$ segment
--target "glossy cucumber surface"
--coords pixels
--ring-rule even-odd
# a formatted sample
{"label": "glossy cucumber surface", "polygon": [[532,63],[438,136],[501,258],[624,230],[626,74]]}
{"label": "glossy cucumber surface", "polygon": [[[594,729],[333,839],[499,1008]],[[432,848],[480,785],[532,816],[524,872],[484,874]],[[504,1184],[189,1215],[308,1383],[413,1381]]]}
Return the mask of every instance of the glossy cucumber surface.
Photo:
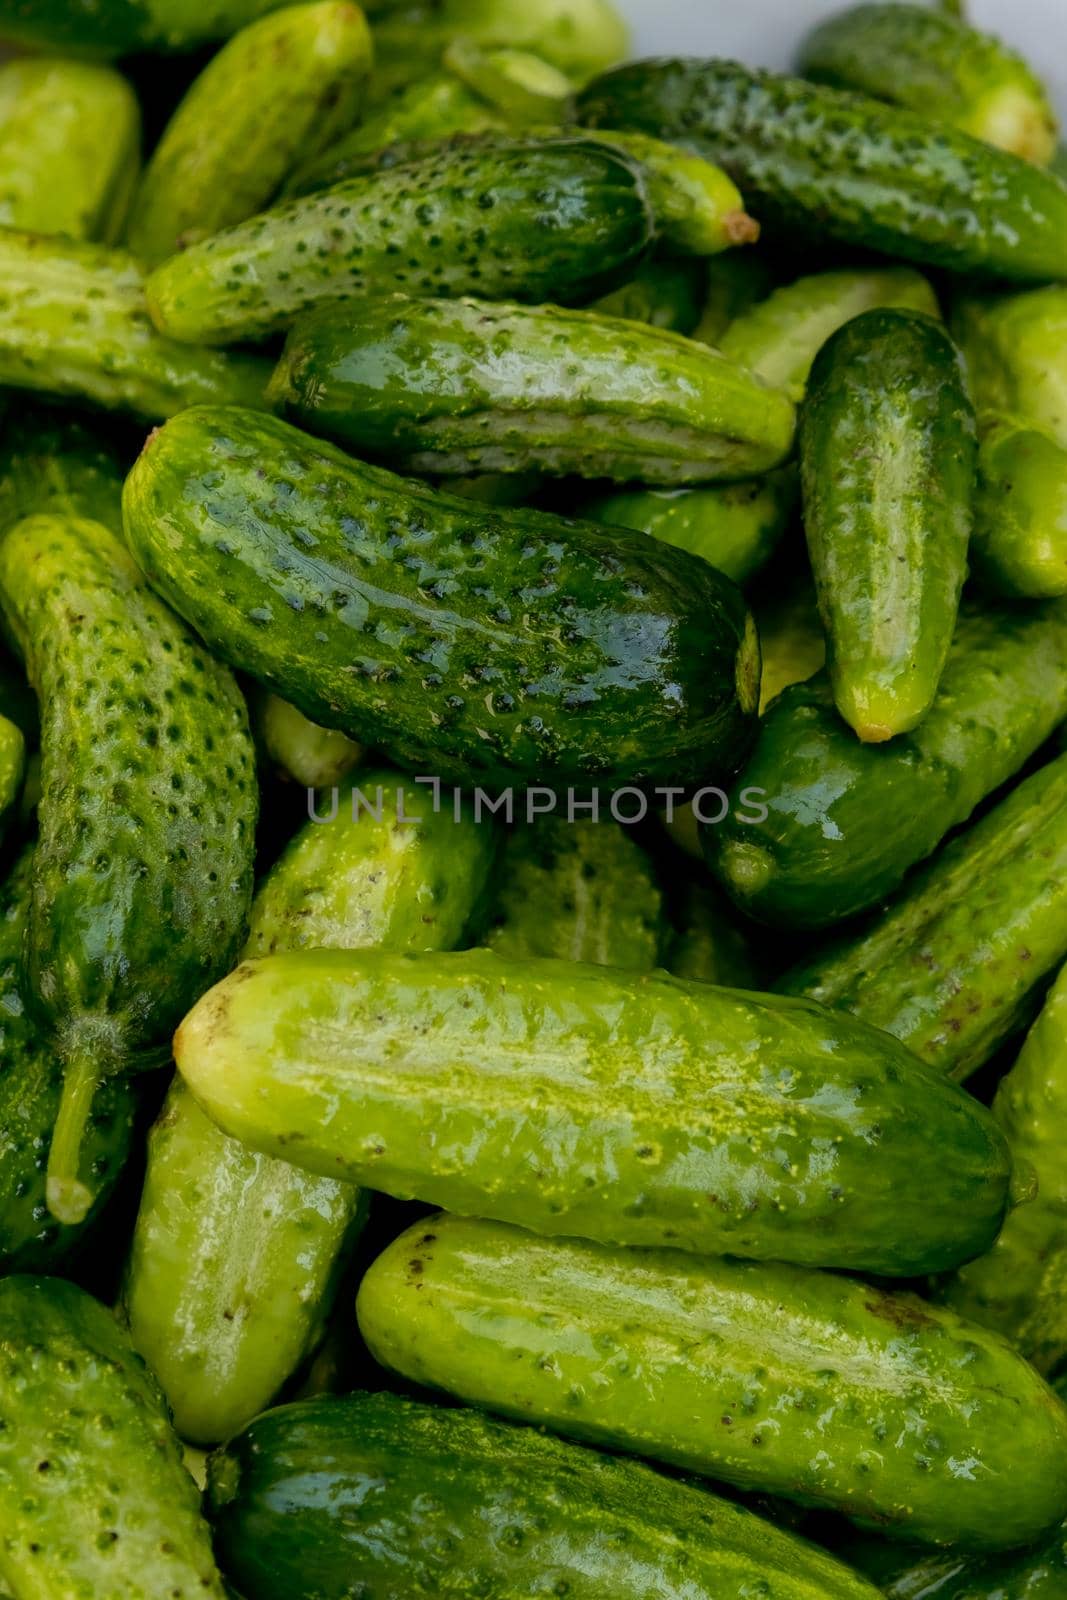
{"label": "glossy cucumber surface", "polygon": [[696,258],[655,255],[641,262],[629,279],[614,290],[592,302],[590,309],[612,317],[620,317],[687,336],[694,332],[702,313],[705,274],[703,262]]}
{"label": "glossy cucumber surface", "polygon": [[281,0],[98,0],[90,7],[81,0],[7,0],[1,19],[4,38],[38,49],[106,59],[141,50],[182,51],[207,41],[224,38],[279,4]]}
{"label": "glossy cucumber surface", "polygon": [[27,399],[20,404],[16,414],[6,418],[0,438],[0,532],[28,515],[46,512],[68,514],[100,522],[113,533],[121,533],[121,492],[130,460],[124,441],[94,419],[77,416],[61,408]]}
{"label": "glossy cucumber surface", "polygon": [[1009,295],[957,297],[952,307],[951,324],[953,333],[964,354],[973,396],[981,424],[1005,417],[1037,428],[1067,450],[1067,290],[1054,284],[1041,289]]}
{"label": "glossy cucumber surface", "polygon": [[1004,422],[991,428],[980,443],[974,529],[970,549],[972,569],[985,587],[1002,598],[1050,599],[1067,594],[1067,448],[1036,428]]}
{"label": "glossy cucumber surface", "polygon": [[726,173],[702,157],[685,151],[678,146],[634,130],[612,130],[598,130],[597,138],[631,158],[643,171],[657,234],[666,248],[688,255],[713,256],[737,246],[754,244],[759,238],[759,224],[745,213],[742,195]]}
{"label": "glossy cucumber surface", "polygon": [[270,691],[259,689],[249,698],[253,728],[263,753],[278,775],[307,788],[320,788],[338,784],[361,759],[362,747],[341,732],[315,724],[295,707]]}

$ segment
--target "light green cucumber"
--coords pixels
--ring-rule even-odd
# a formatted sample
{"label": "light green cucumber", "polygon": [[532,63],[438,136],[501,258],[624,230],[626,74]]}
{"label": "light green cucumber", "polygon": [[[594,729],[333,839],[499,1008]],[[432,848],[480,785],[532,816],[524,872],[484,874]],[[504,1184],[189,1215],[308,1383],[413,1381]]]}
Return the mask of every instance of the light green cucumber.
{"label": "light green cucumber", "polygon": [[802,683],[813,677],[824,666],[826,657],[826,639],[820,618],[813,584],[807,578],[796,578],[786,587],[775,587],[770,594],[761,594],[753,601],[761,641],[762,663],[760,711],[761,717],[781,692],[793,684]]}
{"label": "light green cucumber", "polygon": [[351,0],[318,0],[273,11],[240,31],[214,56],[181,101],[151,156],[135,200],[126,238],[138,258],[152,265],[194,242],[247,219],[269,204],[298,159],[310,159],[345,133],[358,118],[371,61],[371,38],[361,8]]}
{"label": "light green cucumber", "polygon": [[657,254],[643,261],[628,280],[613,291],[593,302],[589,309],[606,316],[625,318],[686,336],[692,334],[700,318],[704,283],[703,265],[697,258],[665,256]]}
{"label": "light green cucumber", "polygon": [[279,4],[279,0],[98,0],[90,7],[81,0],[18,0],[16,5],[5,5],[1,26],[5,39],[36,48],[107,60],[139,51],[166,52],[187,50],[197,45],[224,38]]}
{"label": "light green cucumber", "polygon": [[978,479],[970,554],[973,573],[988,590],[1003,598],[1043,599],[1067,595],[1067,448],[1039,430],[1005,420],[990,427],[981,441],[978,458]]}
{"label": "light green cucumber", "polygon": [[280,696],[257,688],[249,699],[253,729],[268,761],[281,776],[309,789],[317,789],[339,783],[361,758],[362,747],[338,730],[321,727]]}
{"label": "light green cucumber", "polygon": [[767,296],[774,282],[774,275],[766,258],[750,249],[706,258],[706,288],[703,312],[693,337],[716,348],[720,345],[727,329],[736,318],[743,315]]}
{"label": "light green cucumber", "polygon": [[852,319],[871,309],[888,308],[916,310],[938,318],[940,314],[937,298],[927,279],[910,267],[883,266],[821,272],[805,276],[774,291],[736,316],[725,330],[718,345],[723,353],[799,403],[803,397],[815,358],[829,338]]}
{"label": "light green cucumber", "polygon": [[1067,450],[1067,288],[1054,285],[1022,294],[958,298],[952,307],[951,328],[965,356],[971,390],[982,427],[1002,417],[1037,428]]}
{"label": "light green cucumber", "polygon": [[887,1293],[857,1280],[775,1263],[687,1257],[675,1251],[621,1251],[571,1239],[546,1240],[500,1223],[436,1216],[411,1228],[377,1259],[363,1279],[356,1304],[361,1332],[376,1360],[414,1382],[449,1392],[467,1402],[600,1445],[651,1457],[719,1480],[839,1511],[902,1537],[968,1549],[1009,1548],[1039,1538],[1067,1512],[1067,1409],[1001,1337],[904,1293]]}
{"label": "light green cucumber", "polygon": [[704,159],[648,135],[633,131],[597,130],[596,137],[631,158],[643,171],[659,237],[667,248],[685,254],[710,257],[737,246],[755,243],[759,236],[759,225],[745,211],[741,193],[724,171]]}
{"label": "light green cucumber", "polygon": [[442,64],[488,104],[498,109],[507,122],[545,126],[562,123],[569,109],[573,90],[572,82],[560,69],[536,54],[521,49],[484,47],[462,36],[452,40],[442,55]]}
{"label": "light green cucumber", "polygon": [[1036,1370],[1055,1379],[1062,1395],[1064,1382],[1067,1377],[1067,1247],[1058,1246],[1045,1254],[1039,1280],[1035,1283],[1032,1299],[1017,1328],[1015,1342],[1029,1357]]}
{"label": "light green cucumber", "polygon": [[113,242],[121,232],[140,168],[140,112],[136,97],[126,80],[109,67],[69,60],[26,58],[6,61],[0,68],[0,226],[31,232]]}
{"label": "light green cucumber", "polygon": [[25,739],[20,728],[0,712],[0,837],[2,837],[20,794],[26,763],[26,752]]}
{"label": "light green cucumber", "polygon": [[260,407],[271,367],[257,357],[188,347],[158,335],[145,309],[143,274],[127,251],[0,229],[0,384],[83,400],[156,421],[190,405],[208,402]]}

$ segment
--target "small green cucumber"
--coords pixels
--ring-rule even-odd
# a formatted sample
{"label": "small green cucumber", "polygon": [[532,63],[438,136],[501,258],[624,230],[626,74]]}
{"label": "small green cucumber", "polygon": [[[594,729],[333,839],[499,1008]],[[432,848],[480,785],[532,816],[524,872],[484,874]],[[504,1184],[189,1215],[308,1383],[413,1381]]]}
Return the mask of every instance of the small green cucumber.
{"label": "small green cucumber", "polygon": [[322,727],[306,717],[296,708],[276,694],[257,688],[249,701],[253,729],[267,759],[279,775],[309,789],[316,789],[337,784],[361,760],[362,747],[339,731]]}
{"label": "small green cucumber", "polygon": [[678,918],[678,930],[671,944],[666,964],[673,976],[723,986],[756,989],[762,986],[752,943],[731,915],[729,907],[712,885],[691,881],[684,886]]}
{"label": "small green cucumber", "polygon": [[356,1301],[360,1330],[376,1360],[407,1378],[486,1408],[602,1445],[644,1455],[736,1485],[820,1506],[918,1541],[970,1548],[1011,1548],[1040,1537],[1067,1512],[1067,1409],[1001,1337],[905,1293],[887,1293],[855,1279],[774,1263],[690,1257],[672,1250],[622,1251],[573,1239],[544,1239],[505,1224],[439,1216],[417,1224],[385,1250],[365,1275]]}
{"label": "small green cucumber", "polygon": [[827,641],[830,677],[836,709],[863,742],[881,743],[916,728],[934,701],[954,632],[967,565],[977,454],[977,428],[959,354],[943,326],[921,312],[884,309],[865,312],[835,332],[816,357],[800,421],[799,444],[805,532]]}
{"label": "small green cucumber", "polygon": [[1038,770],[974,825],[946,845],[866,931],[843,936],[785,977],[781,990],[844,1009],[901,1039],[919,1058],[960,1079],[984,1064],[1029,1014],[1036,994],[1067,956],[1067,754]]}
{"label": "small green cucumber", "polygon": [[164,1595],[190,1600],[224,1600],[225,1588],[213,1561],[209,1529],[199,1513],[197,1490],[186,1469],[157,1386],[108,1311],[80,1288],[58,1279],[15,1276],[0,1280],[0,1407],[5,1424],[0,1434],[0,1579],[17,1600],[69,1600],[86,1595],[96,1600],[158,1600]]}
{"label": "small green cucumber", "polygon": [[723,333],[719,346],[722,352],[772,386],[785,390],[796,403],[803,398],[814,361],[826,342],[844,325],[865,312],[877,309],[916,310],[937,318],[940,314],[937,298],[927,279],[910,267],[879,266],[813,273],[779,288],[735,317]]}
{"label": "small green cucumber", "polygon": [[753,476],[780,464],[792,447],[795,419],[791,403],[712,350],[682,336],[589,311],[464,299],[438,300],[385,295],[320,308],[300,319],[290,333],[267,395],[274,406],[307,429],[416,473],[442,475],[535,469],[565,475],[669,485]]}
{"label": "small green cucumber", "polygon": [[156,421],[191,404],[210,402],[261,407],[271,365],[257,356],[191,348],[158,335],[144,309],[144,277],[132,257],[122,250],[0,229],[0,383],[7,386],[67,396]]}
{"label": "small green cucumber", "polygon": [[600,523],[635,529],[699,556],[737,583],[745,584],[769,562],[791,524],[798,500],[797,475],[792,465],[751,480],[705,487],[672,489],[633,489],[602,495],[582,507],[582,515]]}
{"label": "small green cucumber", "polygon": [[220,1562],[231,1579],[259,1600],[287,1600],[313,1591],[318,1600],[350,1600],[354,1572],[367,1595],[387,1600],[420,1595],[526,1600],[532,1595],[563,1595],[576,1600],[713,1600],[878,1600],[876,1591],[834,1559],[745,1509],[698,1487],[668,1478],[639,1463],[617,1459],[464,1409],[446,1409],[383,1393],[363,1393],[284,1406],[259,1419],[210,1459],[207,1501]]}
{"label": "small green cucumber", "polygon": [[906,1276],[972,1258],[992,1242],[1003,1218],[1010,1170],[1003,1140],[985,1108],[884,1034],[809,1002],[758,996],[669,977],[525,956],[509,960],[488,951],[413,956],[323,949],[286,954],[243,965],[194,1006],[174,1039],[175,1060],[192,1093],[223,1130],[256,1148],[314,1171],[458,1211],[518,1222],[545,1234],[572,1234],[624,1245],[668,1244],[697,1253],[720,1251]]}
{"label": "small green cucumber", "polygon": [[753,602],[761,642],[762,666],[760,712],[761,717],[782,691],[794,684],[806,682],[824,667],[826,656],[826,641],[820,618],[813,584],[804,579],[794,581],[787,587],[776,586],[771,594],[760,594]]}
{"label": "small green cucumber", "polygon": [[799,67],[807,78],[842,89],[850,89],[907,108],[1042,166],[1049,162],[1057,145],[1058,123],[1047,89],[1024,60],[995,37],[981,32],[943,10],[892,0],[888,3],[863,3],[832,17],[807,36],[800,50]]}
{"label": "small green cucumber", "polygon": [[835,1553],[877,1583],[886,1600],[1064,1600],[1067,1595],[1067,1523],[1059,1527],[1035,1549],[1006,1555],[979,1556],[950,1552],[932,1553],[873,1540],[870,1547],[849,1545]]}
{"label": "small green cucumber", "polygon": [[594,301],[589,309],[609,317],[620,317],[687,336],[693,333],[701,317],[704,288],[703,262],[693,257],[674,257],[657,254],[640,263],[631,276],[616,289]]}
{"label": "small green cucumber", "polygon": [[756,243],[760,226],[745,213],[741,194],[730,178],[719,168],[698,155],[690,154],[674,145],[638,132],[598,130],[595,137],[631,158],[643,170],[658,235],[666,247],[686,255],[713,256],[739,245]]}
{"label": "small green cucumber", "polygon": [[0,437],[0,531],[29,515],[50,511],[99,521],[115,533],[121,533],[121,491],[130,460],[119,439],[95,421],[43,403],[27,401],[6,422]]}
{"label": "small green cucumber", "polygon": [[931,124],[925,117],[857,95],[716,60],[690,59],[639,60],[596,80],[578,99],[579,120],[590,126],[631,128],[679,143],[727,170],[761,220],[806,230],[907,261],[1008,280],[1042,282],[1067,279],[1067,188],[1053,175],[955,130]]}
{"label": "small green cucumber", "polygon": [[442,57],[443,65],[478,94],[481,99],[498,110],[509,123],[545,126],[561,124],[569,111],[573,95],[572,81],[557,67],[532,52],[510,48],[485,48],[465,36],[451,40]]}
{"label": "small green cucumber", "polygon": [[960,298],[954,303],[951,318],[952,331],[964,354],[976,407],[981,422],[1004,417],[1036,427],[1067,450],[1067,289],[1055,285],[1017,295]]}
{"label": "small green cucumber", "polygon": [[309,159],[347,132],[358,116],[371,63],[371,36],[361,9],[351,0],[318,0],[273,11],[240,31],[214,56],[189,89],[170,120],[145,170],[133,207],[127,237],[131,249],[141,260],[153,265],[194,242],[252,217],[270,203],[299,158]]}
{"label": "small green cucumber", "polygon": [[1020,1320],[1014,1342],[1028,1357],[1036,1370],[1057,1379],[1063,1394],[1063,1381],[1067,1374],[1067,1247],[1059,1245],[1045,1252],[1039,1281],[1035,1283],[1032,1301]]}
{"label": "small green cucumber", "polygon": [[719,347],[727,329],[735,319],[745,314],[770,293],[774,280],[770,264],[764,257],[750,249],[738,252],[729,252],[705,259],[706,275],[706,288],[703,312],[693,337],[714,347]]}
{"label": "small green cucumber", "polygon": [[990,427],[981,441],[978,458],[978,479],[970,554],[972,571],[985,588],[1001,598],[1050,599],[1067,594],[1067,448],[1037,429],[1005,420]]}
{"label": "small green cucumber", "polygon": [[137,99],[126,80],[109,67],[69,60],[28,58],[5,61],[0,73],[0,226],[31,232],[113,242],[121,232],[140,166],[140,113]]}
{"label": "small green cucumber", "polygon": [[107,60],[139,51],[183,51],[203,43],[225,38],[264,13],[277,7],[281,0],[97,0],[89,7],[84,0],[5,0],[0,26],[5,40],[48,51]]}
{"label": "small green cucumber", "polygon": [[509,961],[532,957],[551,957],[646,972],[661,966],[666,934],[663,894],[651,859],[626,829],[610,818],[570,821],[560,816],[543,816],[534,823],[516,828],[508,837],[502,855],[498,889],[484,943]]}
{"label": "small green cucumber", "polygon": [[743,822],[732,812],[719,826],[703,829],[708,862],[731,898],[756,919],[792,929],[825,927],[877,904],[898,886],[910,868],[930,855],[946,834],[968,818],[979,802],[1014,775],[1067,716],[1067,602],[1051,601],[1025,607],[1003,607],[962,615],[932,709],[918,728],[884,746],[861,744],[837,717],[828,678],[821,674],[780,694],[763,718],[755,751],[735,782],[734,791],[762,789],[769,813],[763,822]]}
{"label": "small green cucumber", "polygon": [[2,837],[19,798],[26,767],[26,746],[24,736],[19,726],[0,713],[0,837]]}
{"label": "small green cucumber", "polygon": [[124,499],[126,538],[153,583],[219,654],[283,695],[314,720],[386,751],[400,766],[444,777],[527,776],[534,781],[666,779],[679,784],[734,765],[750,743],[758,694],[758,640],[739,591],[704,562],[639,534],[573,522],[541,512],[487,508],[361,464],[274,418],[234,409],[201,408],[177,416],[152,437],[127,480]]}
{"label": "small green cucumber", "polygon": [[28,984],[44,1017],[52,1023],[67,1076],[49,1158],[48,1205],[59,1221],[80,1222],[92,1201],[92,1192],[78,1179],[79,1148],[96,1087],[102,1079],[141,1064],[141,1053],[160,1046],[193,997],[228,967],[241,942],[250,899],[257,793],[245,703],[233,680],[150,590],[126,551],[103,525],[67,516],[40,515],[20,521],[0,538],[0,612],[21,653],[41,707],[42,792],[27,950]]}
{"label": "small green cucumber", "polygon": [[286,328],[300,312],[323,300],[347,299],[394,288],[423,295],[478,293],[488,298],[580,300],[612,287],[636,262],[650,242],[653,226],[643,170],[615,149],[588,137],[550,136],[449,144],[416,160],[355,177],[318,194],[295,198],[198,244],[159,266],[146,281],[147,304],[159,332],[191,343],[229,343]]}

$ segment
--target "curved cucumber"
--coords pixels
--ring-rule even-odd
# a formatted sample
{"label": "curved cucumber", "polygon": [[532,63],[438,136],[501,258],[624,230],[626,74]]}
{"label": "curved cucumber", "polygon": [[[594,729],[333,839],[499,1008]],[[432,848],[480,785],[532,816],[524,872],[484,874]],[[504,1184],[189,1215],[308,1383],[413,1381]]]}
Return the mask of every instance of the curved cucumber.
{"label": "curved cucumber", "polygon": [[687,255],[712,256],[739,245],[752,244],[759,238],[759,224],[745,213],[741,193],[726,173],[700,156],[691,154],[674,145],[635,131],[598,130],[596,138],[628,156],[643,169],[657,232],[666,247]]}
{"label": "curved cucumber", "polygon": [[381,296],[352,305],[326,306],[301,319],[291,333],[268,393],[273,403],[303,427],[421,474],[460,475],[472,472],[541,469],[555,474],[658,484],[681,484],[758,474],[781,463],[792,445],[795,419],[791,403],[696,341],[594,312],[468,300],[414,300],[404,296]]}
{"label": "curved cucumber", "polygon": [[67,396],[157,420],[193,404],[211,402],[261,407],[270,366],[258,357],[192,348],[161,337],[154,329],[144,307],[144,278],[132,257],[122,250],[0,229],[0,277],[5,289],[0,304],[0,384]]}
{"label": "curved cucumber", "polygon": [[286,1405],[258,1419],[209,1463],[208,1503],[219,1555],[227,1574],[260,1600],[286,1600],[313,1587],[318,1600],[347,1600],[354,1571],[379,1600],[418,1595],[460,1596],[479,1590],[500,1600],[525,1600],[534,1593],[564,1595],[570,1600],[648,1600],[739,1600],[758,1592],[767,1600],[876,1600],[876,1591],[835,1561],[742,1508],[637,1463],[619,1460],[463,1409],[443,1409],[381,1392]]}
{"label": "curved cucumber", "polygon": [[838,14],[814,30],[803,43],[799,60],[800,70],[814,81],[857,91],[943,121],[965,133],[1041,165],[1048,164],[1057,145],[1058,124],[1047,90],[1023,59],[995,37],[980,32],[942,9],[892,2],[863,4]]}
{"label": "curved cucumber", "polygon": [[371,60],[371,37],[360,7],[351,0],[320,0],[271,12],[236,34],[196,79],[169,122],[144,173],[129,224],[128,243],[138,257],[152,265],[203,237],[241,222],[267,206],[298,159],[311,157],[345,133],[358,116]]}
{"label": "curved cucumber", "polygon": [[[137,99],[126,80],[110,68],[74,61],[50,59],[9,60],[0,67],[0,225],[34,233],[67,235],[76,239],[116,240],[122,230],[140,164],[140,113]],[[0,25],[7,32],[7,18]]]}
{"label": "curved cucumber", "polygon": [[138,1053],[160,1045],[192,998],[228,965],[240,944],[250,896],[257,796],[244,700],[230,677],[153,594],[122,546],[102,525],[68,517],[40,515],[15,524],[0,540],[0,611],[24,658],[41,706],[42,792],[27,951],[28,982],[43,1014],[53,1024],[67,1076],[49,1161],[48,1205],[59,1221],[80,1222],[93,1196],[77,1176],[79,1145],[98,1081],[138,1064]]}
{"label": "curved cucumber", "polygon": [[126,539],[156,586],[220,654],[281,693],[311,718],[385,750],[410,771],[446,776],[524,775],[537,782],[663,776],[680,783],[735,762],[749,742],[757,695],[758,643],[739,592],[705,563],[642,536],[522,510],[493,510],[362,465],[276,419],[237,410],[203,409],[176,417],[150,441],[126,482]]}
{"label": "curved cucumber", "polygon": [[916,311],[875,310],[851,320],[830,339],[816,359],[801,420],[799,439],[805,532],[828,644],[830,678],[837,710],[863,741],[879,743],[916,728],[933,704],[954,631],[967,564],[977,452],[976,424],[959,355],[941,324]]}
{"label": "curved cucumber", "polygon": [[687,336],[693,332],[701,317],[705,277],[703,263],[697,258],[655,255],[643,261],[625,283],[592,303],[589,309],[609,317],[620,317]]}
{"label": "curved cucumber", "polygon": [[886,1036],[819,1006],[609,968],[527,957],[509,961],[488,951],[407,957],[372,951],[319,950],[279,956],[242,967],[194,1006],[175,1037],[175,1059],[193,1094],[224,1130],[252,1146],[323,1174],[340,1175],[401,1198],[418,1198],[469,1215],[490,1215],[550,1234],[572,1234],[625,1245],[669,1244],[695,1252],[726,1252],[906,1275],[969,1259],[992,1241],[1003,1217],[1009,1171],[1002,1140],[985,1109]]}
{"label": "curved cucumber", "polygon": [[263,13],[276,8],[281,0],[98,0],[90,7],[81,0],[17,0],[17,4],[4,7],[3,30],[5,39],[31,46],[74,55],[108,59],[138,51],[176,51],[228,36]]}
{"label": "curved cucumber", "polygon": [[250,702],[253,729],[265,755],[278,774],[304,787],[316,789],[337,784],[361,760],[362,747],[339,731],[322,727],[307,718],[295,707],[269,691],[257,690]]}
{"label": "curved cucumber", "polygon": [[0,532],[28,515],[51,511],[101,522],[112,532],[121,533],[121,492],[130,461],[119,440],[91,421],[44,404],[27,402],[6,420],[0,439]]}
{"label": "curved cucumber", "polygon": [[746,824],[729,815],[721,825],[704,829],[704,846],[710,864],[731,898],[760,920],[786,927],[824,927],[878,903],[900,883],[908,869],[929,855],[950,830],[967,819],[978,803],[1018,771],[1067,715],[1067,604],[1048,602],[1025,608],[1004,608],[962,616],[932,709],[916,730],[884,747],[860,744],[837,718],[828,681],[823,675],[786,690],[767,711],[755,751],[736,781],[734,790],[763,789],[770,814],[764,822]]}
{"label": "curved cucumber", "polygon": [[949,843],[865,933],[841,938],[784,979],[782,990],[847,1010],[899,1038],[922,1060],[961,1079],[983,1064],[1028,1014],[1035,992],[1067,956],[1067,756],[1062,756],[1030,777],[969,830]]}
{"label": "curved cucumber", "polygon": [[8,816],[17,802],[25,773],[26,759],[25,739],[20,727],[0,713],[0,836],[6,827]]}
{"label": "curved cucumber", "polygon": [[797,403],[803,398],[814,361],[826,342],[847,323],[867,311],[892,308],[922,312],[937,318],[940,314],[937,298],[928,281],[912,268],[887,266],[821,272],[805,276],[777,289],[730,320],[719,342],[720,351],[773,387],[783,389]]}
{"label": "curved cucumber", "polygon": [[410,1229],[378,1258],[364,1278],[356,1301],[361,1332],[376,1359],[410,1379],[554,1430],[871,1522],[902,1537],[969,1548],[1009,1548],[1039,1537],[1067,1511],[1067,1410],[1002,1338],[906,1294],[889,1294],[849,1278],[782,1265],[687,1257],[673,1251],[619,1251],[575,1240],[545,1240],[503,1224],[437,1216]]}
{"label": "curved cucumber", "polygon": [[1067,450],[1067,289],[1055,286],[1016,295],[960,298],[952,304],[951,329],[964,354],[976,409],[983,424],[1004,418],[1034,426]]}
{"label": "curved cucumber", "polygon": [[352,178],[322,193],[296,198],[198,244],[159,266],[145,288],[152,318],[160,332],[192,343],[215,344],[256,337],[287,327],[300,312],[323,300],[359,297],[373,291],[398,289],[428,296],[476,293],[488,298],[580,300],[612,286],[635,263],[651,240],[652,222],[642,169],[615,150],[588,137],[528,137],[446,146],[413,161]]}
{"label": "curved cucumber", "polygon": [[13,1276],[0,1281],[0,1403],[5,1425],[0,1435],[0,1510],[5,1532],[0,1554],[0,1579],[20,1600],[92,1594],[94,1600],[150,1600],[164,1594],[224,1600],[225,1591],[212,1557],[209,1530],[199,1515],[197,1490],[186,1470],[159,1390],[108,1311],[83,1291],[59,1279]]}
{"label": "curved cucumber", "polygon": [[695,59],[638,60],[595,81],[579,98],[579,120],[590,126],[634,128],[691,148],[727,171],[761,219],[807,230],[908,261],[1010,280],[1043,282],[1067,278],[1067,188],[1053,175],[954,130],[931,125],[925,117],[860,96],[719,61]]}
{"label": "curved cucumber", "polygon": [[974,529],[970,549],[972,567],[980,582],[1000,597],[1038,599],[1067,595],[1067,449],[1039,430],[1007,421],[992,427],[981,441],[978,459],[978,486],[974,509]]}

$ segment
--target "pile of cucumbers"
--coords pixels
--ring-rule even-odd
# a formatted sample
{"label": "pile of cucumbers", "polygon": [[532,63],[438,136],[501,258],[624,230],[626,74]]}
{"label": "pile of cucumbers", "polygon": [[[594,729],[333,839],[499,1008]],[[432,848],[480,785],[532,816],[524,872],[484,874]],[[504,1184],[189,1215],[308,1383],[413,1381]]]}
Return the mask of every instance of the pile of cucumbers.
{"label": "pile of cucumbers", "polygon": [[0,1600],[933,1600],[1067,1600],[1067,181],[1054,110],[1034,68],[950,7],[877,0],[827,14],[785,77],[714,59],[627,60],[627,30],[605,0],[0,0]]}

